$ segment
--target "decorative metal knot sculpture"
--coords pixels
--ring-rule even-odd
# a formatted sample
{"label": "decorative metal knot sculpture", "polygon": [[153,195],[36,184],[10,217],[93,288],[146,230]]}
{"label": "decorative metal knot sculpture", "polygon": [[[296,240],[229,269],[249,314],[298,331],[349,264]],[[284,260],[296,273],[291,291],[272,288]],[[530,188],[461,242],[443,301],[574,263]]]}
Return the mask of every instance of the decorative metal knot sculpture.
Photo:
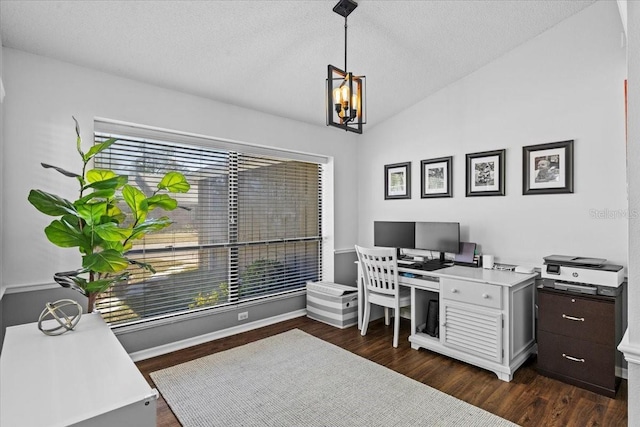
{"label": "decorative metal knot sculpture", "polygon": [[[83,311],[81,306],[76,301],[68,299],[64,299],[53,302],[47,302],[45,308],[39,316],[38,325],[38,329],[47,335],[53,336],[62,334],[71,330],[76,326],[80,319]],[[50,318],[55,319],[59,325],[52,328],[44,329],[42,322]],[[69,314],[62,310],[65,307],[75,307],[75,314]]]}

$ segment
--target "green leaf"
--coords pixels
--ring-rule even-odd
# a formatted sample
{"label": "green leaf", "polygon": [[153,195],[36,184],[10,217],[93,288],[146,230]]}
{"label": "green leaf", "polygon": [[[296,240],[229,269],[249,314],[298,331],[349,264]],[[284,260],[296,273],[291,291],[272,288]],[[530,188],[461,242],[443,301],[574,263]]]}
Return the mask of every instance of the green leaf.
{"label": "green leaf", "polygon": [[63,287],[73,289],[87,296],[86,290],[87,280],[79,275],[85,272],[83,271],[71,271],[69,272],[62,272],[54,274],[54,279],[57,283]]}
{"label": "green leaf", "polygon": [[51,168],[68,177],[75,178],[81,177],[80,176],[80,175],[73,172],[66,171],[66,170],[61,168],[44,163],[40,163],[43,168]]}
{"label": "green leaf", "polygon": [[83,257],[83,261],[82,266],[88,270],[96,272],[106,273],[117,272],[126,269],[129,263],[127,259],[122,254],[117,251],[112,249],[109,249],[104,251],[91,254]]}
{"label": "green leaf", "polygon": [[111,220],[117,223],[121,224],[125,222],[126,220],[126,215],[121,211],[119,207],[113,204],[109,204],[107,210],[107,214]]}
{"label": "green leaf", "polygon": [[84,204],[95,198],[98,199],[111,199],[115,194],[115,189],[106,189],[104,190],[100,190],[94,191],[86,196],[82,197],[82,198],[77,200],[73,203],[77,206]]}
{"label": "green leaf", "polygon": [[96,203],[89,203],[81,205],[77,207],[80,217],[84,219],[87,225],[91,226],[96,223],[99,224],[103,215],[106,215],[107,207],[107,202],[98,202]]}
{"label": "green leaf", "polygon": [[185,193],[189,191],[190,185],[182,173],[177,172],[168,172],[157,186],[159,189],[163,189],[173,193]]}
{"label": "green leaf", "polygon": [[109,223],[101,224],[94,227],[94,232],[100,236],[103,240],[111,242],[119,242],[128,238],[129,238],[133,231],[129,228],[120,228],[116,223],[110,222]]}
{"label": "green leaf", "polygon": [[65,248],[82,246],[86,244],[86,238],[80,230],[74,225],[62,220],[54,220],[50,225],[45,228],[45,233],[48,239],[54,244],[60,247],[65,247]]}
{"label": "green leaf", "polygon": [[88,183],[92,183],[107,180],[118,176],[116,173],[110,170],[100,169],[91,169],[86,174],[86,178]]}
{"label": "green leaf", "polygon": [[76,210],[74,206],[70,201],[55,195],[39,190],[31,190],[28,197],[28,201],[38,210],[46,215],[55,216],[61,216],[67,214],[71,214],[76,215]]}
{"label": "green leaf", "polygon": [[110,241],[104,240],[100,243],[100,247],[104,249],[104,250],[111,249],[115,250],[121,253],[125,252],[125,247],[122,242],[123,241]]}
{"label": "green leaf", "polygon": [[80,155],[83,159],[84,161],[84,153],[83,153],[81,148],[82,142],[80,134],[80,129],[79,124],[75,117],[73,115],[72,117],[75,123],[76,140],[77,150]]}
{"label": "green leaf", "polygon": [[142,223],[134,227],[132,232],[131,239],[138,239],[151,232],[157,231],[165,228],[171,225],[174,222],[167,217],[162,217],[157,219],[148,219]]}
{"label": "green leaf", "polygon": [[97,292],[98,293],[102,293],[108,289],[114,284],[114,280],[110,279],[101,279],[88,282],[84,285],[84,288],[87,293]]}
{"label": "green leaf", "polygon": [[108,148],[115,142],[118,140],[114,138],[111,138],[103,142],[93,145],[87,153],[83,157],[86,162],[99,153]]}
{"label": "green leaf", "polygon": [[129,262],[132,264],[151,272],[155,274],[157,272],[156,271],[151,264],[145,263],[135,260],[130,259]]}
{"label": "green leaf", "polygon": [[136,224],[145,220],[148,209],[148,205],[146,201],[146,197],[143,192],[136,188],[128,184],[123,187],[122,194],[125,201],[131,210],[136,220]]}
{"label": "green leaf", "polygon": [[128,181],[128,176],[116,175],[115,177],[108,179],[91,183],[85,186],[84,189],[93,188],[99,190],[111,189],[115,189],[124,186]]}
{"label": "green leaf", "polygon": [[125,272],[117,275],[102,279],[91,281],[86,283],[85,288],[88,292],[95,292],[100,293],[104,292],[117,283],[122,282],[128,280],[130,274],[129,272]]}
{"label": "green leaf", "polygon": [[150,211],[158,207],[168,211],[174,210],[177,206],[177,201],[170,196],[166,194],[158,194],[147,198],[147,202],[149,211]]}

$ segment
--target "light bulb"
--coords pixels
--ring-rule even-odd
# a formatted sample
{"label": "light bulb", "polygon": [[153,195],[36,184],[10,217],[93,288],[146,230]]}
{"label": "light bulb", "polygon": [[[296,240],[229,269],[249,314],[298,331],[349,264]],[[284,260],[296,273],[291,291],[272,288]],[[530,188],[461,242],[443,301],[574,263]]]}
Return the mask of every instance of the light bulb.
{"label": "light bulb", "polygon": [[343,105],[347,106],[350,98],[350,94],[349,87],[346,85],[342,85],[340,89],[341,89],[341,96]]}
{"label": "light bulb", "polygon": [[341,89],[340,87],[333,89],[333,94],[334,104],[341,104]]}

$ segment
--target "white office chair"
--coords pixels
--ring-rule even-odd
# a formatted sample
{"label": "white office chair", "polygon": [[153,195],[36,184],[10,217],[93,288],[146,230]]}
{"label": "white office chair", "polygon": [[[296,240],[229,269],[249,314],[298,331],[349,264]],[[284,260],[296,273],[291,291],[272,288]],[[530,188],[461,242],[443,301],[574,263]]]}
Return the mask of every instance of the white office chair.
{"label": "white office chair", "polygon": [[371,309],[371,303],[385,307],[385,324],[389,326],[389,308],[394,309],[394,330],[393,347],[397,347],[399,338],[399,312],[400,308],[411,304],[410,289],[401,289],[398,282],[396,248],[364,248],[356,245],[355,247],[364,282],[363,293],[364,312],[361,331],[361,335],[366,335]]}

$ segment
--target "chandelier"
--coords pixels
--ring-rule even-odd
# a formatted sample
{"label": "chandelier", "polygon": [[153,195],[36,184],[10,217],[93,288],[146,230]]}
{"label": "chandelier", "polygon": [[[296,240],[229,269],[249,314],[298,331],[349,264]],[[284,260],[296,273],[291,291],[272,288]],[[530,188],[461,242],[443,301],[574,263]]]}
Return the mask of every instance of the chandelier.
{"label": "chandelier", "polygon": [[344,28],[345,34],[345,58],[344,71],[332,65],[328,65],[327,91],[326,95],[327,103],[326,109],[327,117],[326,124],[340,128],[350,132],[362,133],[362,125],[366,123],[364,95],[365,91],[365,76],[356,76],[347,70],[347,16],[358,6],[356,2],[351,0],[340,0],[332,10],[345,18]]}

